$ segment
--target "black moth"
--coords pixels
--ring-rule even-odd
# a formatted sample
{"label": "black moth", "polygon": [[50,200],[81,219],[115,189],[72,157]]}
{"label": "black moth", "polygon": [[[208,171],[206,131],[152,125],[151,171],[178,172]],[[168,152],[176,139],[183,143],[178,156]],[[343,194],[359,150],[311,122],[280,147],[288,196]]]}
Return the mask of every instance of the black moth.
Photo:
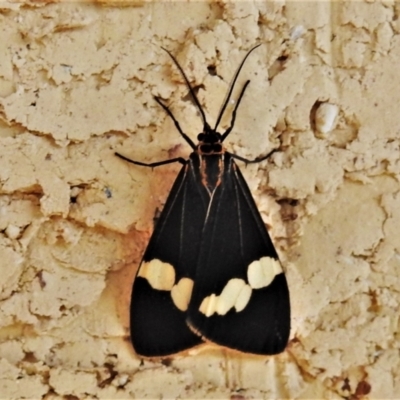
{"label": "black moth", "polygon": [[169,195],[144,255],[133,285],[130,319],[132,344],[137,354],[149,357],[166,356],[188,349],[205,341],[214,343],[243,352],[265,355],[281,353],[287,345],[290,329],[290,304],[287,282],[276,252],[247,185],[234,159],[247,163],[262,161],[270,155],[249,160],[226,151],[222,144],[233,128],[238,107],[250,81],[245,81],[232,114],[230,127],[221,135],[217,129],[232,93],[236,81],[246,59],[257,46],[247,53],[236,73],[214,128],[207,123],[203,109],[183,70],[174,57],[165,49],[183,76],[204,123],[203,131],[198,136],[197,145],[184,133],[171,111],[158,97],[154,98],[171,118],[180,134],[193,150],[188,160],[177,158],[148,164],[131,160],[117,153],[120,158],[138,165],[154,167],[174,162],[183,164]]}

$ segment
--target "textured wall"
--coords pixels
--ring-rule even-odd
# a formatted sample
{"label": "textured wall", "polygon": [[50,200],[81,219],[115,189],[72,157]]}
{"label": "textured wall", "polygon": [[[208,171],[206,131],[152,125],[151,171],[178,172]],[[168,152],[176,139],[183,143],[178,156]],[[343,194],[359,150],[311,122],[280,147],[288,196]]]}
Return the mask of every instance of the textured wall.
{"label": "textured wall", "polygon": [[[79,398],[267,398],[395,398],[400,396],[399,364],[400,172],[400,43],[399,4],[394,2],[218,2],[36,3],[2,2],[0,9],[0,398],[57,398],[65,394]],[[273,357],[242,355],[211,345],[166,360],[142,361],[135,356],[128,339],[128,314],[131,283],[153,226],[154,217],[163,204],[179,167],[172,165],[152,170],[126,164],[114,156],[114,150],[146,162],[188,155],[190,150],[152,96],[157,95],[168,101],[183,128],[194,140],[202,125],[180,76],[161,46],[173,52],[196,87],[211,124],[215,119],[231,79],[246,51],[259,42],[263,45],[250,56],[239,81],[252,80],[239,111],[236,126],[226,145],[230,151],[250,158],[278,149],[268,161],[242,169],[280,255],[291,290],[292,312],[291,341],[283,354]]]}

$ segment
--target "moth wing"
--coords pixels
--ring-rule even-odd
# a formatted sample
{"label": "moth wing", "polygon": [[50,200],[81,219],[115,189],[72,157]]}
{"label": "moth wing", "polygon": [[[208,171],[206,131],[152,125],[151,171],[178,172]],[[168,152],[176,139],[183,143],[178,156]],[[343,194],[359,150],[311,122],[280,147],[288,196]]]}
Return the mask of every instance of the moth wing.
{"label": "moth wing", "polygon": [[130,314],[131,340],[137,354],[149,357],[165,356],[185,350],[202,342],[201,338],[192,332],[186,324],[186,309],[190,299],[195,273],[196,263],[206,211],[208,205],[196,183],[192,165],[189,161],[181,170],[171,190],[144,255],[133,285]]}
{"label": "moth wing", "polygon": [[284,350],[288,340],[290,329],[290,305],[288,288],[285,276],[281,268],[277,254],[247,185],[239,169],[230,156],[226,153],[223,176],[220,184],[215,190],[204,228],[195,278],[195,284],[188,312],[188,325],[205,339],[218,344],[244,352],[267,355],[276,354]]}

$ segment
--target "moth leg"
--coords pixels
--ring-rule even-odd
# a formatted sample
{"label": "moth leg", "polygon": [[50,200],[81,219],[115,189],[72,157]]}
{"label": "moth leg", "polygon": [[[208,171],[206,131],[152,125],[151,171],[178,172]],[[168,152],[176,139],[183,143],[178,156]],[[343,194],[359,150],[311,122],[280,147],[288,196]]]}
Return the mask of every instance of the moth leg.
{"label": "moth leg", "polygon": [[[172,112],[169,108],[169,107],[164,104],[163,103],[160,99],[159,97],[155,96],[154,98],[156,101],[164,110],[167,113],[174,123],[178,131],[185,141],[195,150],[196,146],[192,140],[185,134],[180,126],[179,122],[177,120],[174,116]],[[189,85],[189,87],[192,94],[192,89]],[[173,59],[175,62],[174,58]]]}
{"label": "moth leg", "polygon": [[247,164],[256,163],[258,163],[267,159],[275,152],[278,150],[276,149],[274,149],[266,155],[264,156],[259,156],[254,159],[250,160],[241,156],[237,155],[238,154],[229,153],[231,156],[233,158],[243,162]]}
{"label": "moth leg", "polygon": [[244,95],[245,91],[248,86],[250,82],[250,80],[247,80],[244,85],[241,91],[237,101],[234,109],[232,113],[232,116],[230,125],[227,129],[222,135],[221,141],[224,141],[227,136],[229,135],[232,130],[233,129],[236,117],[237,110],[239,106]]}
{"label": "moth leg", "polygon": [[181,157],[174,158],[157,162],[150,163],[146,163],[130,159],[115,151],[115,155],[124,160],[137,165],[148,167],[152,168],[176,162],[178,162],[184,165],[187,163],[187,162],[188,161]]}

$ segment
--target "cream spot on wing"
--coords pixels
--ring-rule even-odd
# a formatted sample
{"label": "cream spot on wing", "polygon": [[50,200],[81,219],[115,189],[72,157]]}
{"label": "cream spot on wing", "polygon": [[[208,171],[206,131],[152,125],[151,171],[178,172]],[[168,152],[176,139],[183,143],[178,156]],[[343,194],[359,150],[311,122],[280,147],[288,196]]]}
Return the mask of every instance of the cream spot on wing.
{"label": "cream spot on wing", "polygon": [[174,303],[177,308],[182,311],[186,311],[188,307],[190,300],[194,283],[192,279],[188,278],[183,278],[179,280],[179,281],[171,290],[171,296]]}
{"label": "cream spot on wing", "polygon": [[247,276],[249,285],[243,279],[235,278],[229,280],[219,295],[213,294],[204,298],[198,310],[207,317],[209,317],[216,313],[221,316],[226,314],[234,307],[237,313],[244,310],[249,302],[252,294],[252,289],[259,289],[268,286],[273,280],[275,276],[283,272],[280,262],[276,259],[269,257],[263,257],[253,262],[248,267]]}
{"label": "cream spot on wing", "polygon": [[242,311],[246,306],[251,296],[252,290],[250,286],[242,279],[235,278],[228,281],[219,296],[212,294],[204,298],[198,310],[208,317],[216,313],[220,315],[224,315],[233,308],[238,312]]}
{"label": "cream spot on wing", "polygon": [[216,302],[218,297],[215,294],[211,294],[211,295],[204,298],[198,310],[202,313],[207,317],[209,317],[215,313],[216,306]]}
{"label": "cream spot on wing", "polygon": [[234,307],[237,299],[243,287],[246,286],[246,282],[241,279],[234,278],[228,281],[221,293],[218,297],[218,300],[216,306],[216,312],[220,315],[225,315],[230,309]]}
{"label": "cream spot on wing", "polygon": [[157,259],[154,259],[148,262],[143,262],[139,269],[138,276],[147,279],[147,280],[152,288],[158,290],[170,290],[173,288],[175,281],[175,272],[174,268],[171,264],[163,262]]}
{"label": "cream spot on wing", "polygon": [[283,272],[280,262],[276,259],[269,257],[263,257],[258,260],[251,263],[248,267],[247,275],[250,286],[254,289],[259,289],[263,287],[267,287],[273,280],[276,275]]}
{"label": "cream spot on wing", "polygon": [[236,312],[239,312],[245,309],[250,299],[252,292],[252,288],[248,285],[246,284],[241,290],[236,300],[235,305]]}

